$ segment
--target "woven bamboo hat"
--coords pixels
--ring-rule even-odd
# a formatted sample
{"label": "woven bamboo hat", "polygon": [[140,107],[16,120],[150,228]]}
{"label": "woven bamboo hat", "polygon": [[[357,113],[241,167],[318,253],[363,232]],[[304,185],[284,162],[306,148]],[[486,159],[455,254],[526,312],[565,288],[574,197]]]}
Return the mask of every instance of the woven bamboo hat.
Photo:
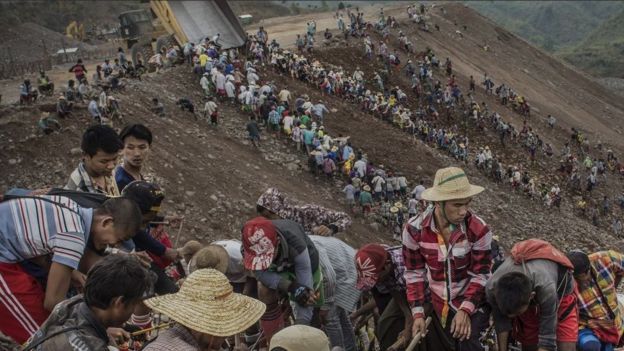
{"label": "woven bamboo hat", "polygon": [[328,338],[324,332],[318,329],[309,326],[301,325],[294,325],[283,329],[277,333],[271,338],[270,345],[270,349],[281,348],[287,351],[330,351],[330,346]]}
{"label": "woven bamboo hat", "polygon": [[461,168],[453,167],[446,168],[440,169],[436,172],[433,187],[426,189],[422,194],[422,199],[435,202],[462,199],[469,198],[481,193],[484,189],[483,187],[470,184],[465,173]]}
{"label": "woven bamboo hat", "polygon": [[157,312],[163,313],[175,321],[195,331],[214,336],[227,337],[242,332],[258,321],[266,308],[265,304],[255,299],[233,292],[233,289],[225,275],[213,269],[201,269],[190,274],[183,284],[179,292],[150,298],[144,301],[147,306]]}
{"label": "woven bamboo hat", "polygon": [[219,245],[208,245],[195,253],[189,263],[189,271],[193,272],[199,269],[212,268],[226,275],[226,273],[229,263],[229,256],[225,248]]}

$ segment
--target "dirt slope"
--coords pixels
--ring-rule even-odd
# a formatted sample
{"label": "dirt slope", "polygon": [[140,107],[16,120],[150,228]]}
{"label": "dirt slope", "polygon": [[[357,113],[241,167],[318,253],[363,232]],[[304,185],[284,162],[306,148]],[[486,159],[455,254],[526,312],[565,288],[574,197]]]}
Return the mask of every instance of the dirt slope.
{"label": "dirt slope", "polygon": [[[223,124],[216,129],[210,128],[206,122],[196,122],[188,112],[183,113],[174,105],[178,98],[187,97],[199,103],[199,86],[186,67],[180,67],[159,75],[144,78],[143,82],[131,81],[123,94],[118,94],[128,122],[145,123],[155,134],[152,157],[148,165],[148,176],[161,184],[166,194],[165,211],[186,216],[183,237],[206,241],[239,236],[243,222],[255,216],[255,200],[267,187],[274,186],[299,200],[317,203],[343,211],[341,187],[320,180],[294,166],[306,162],[301,155],[295,155],[281,142],[266,141],[260,152],[248,144],[245,128],[247,118],[236,109],[223,106]],[[38,112],[36,107],[7,107],[0,110],[0,176],[0,193],[12,187],[35,188],[49,186],[62,186],[80,158],[79,147],[82,132],[90,123],[84,106],[78,109],[74,118],[62,121],[64,132],[45,137],[37,136],[35,128]],[[377,237],[380,233],[361,220],[355,222],[345,237],[349,240]],[[161,98],[167,109],[168,118],[155,117],[146,107],[154,96]]]}
{"label": "dirt slope", "polygon": [[[223,107],[223,124],[216,131],[175,108],[175,99],[185,96],[199,102],[198,87],[185,66],[130,84],[121,98],[127,121],[144,123],[154,130],[156,139],[149,169],[168,194],[166,210],[186,215],[185,236],[205,240],[237,236],[241,224],[253,215],[254,200],[266,187],[275,185],[299,199],[341,209],[340,183],[332,184],[295,169],[306,161],[280,142],[266,141],[260,151],[253,149],[244,138],[246,117],[234,108]],[[569,125],[591,128],[588,133],[604,133],[602,140],[612,142],[619,155],[623,149],[616,130],[622,126],[623,103],[579,73],[527,44],[469,9],[457,4],[443,4],[448,13],[444,17],[437,7],[431,16],[441,27],[441,32],[425,33],[403,24],[402,28],[410,37],[415,36],[417,50],[430,45],[440,58],[451,57],[463,90],[470,74],[480,77],[485,70],[499,83],[502,79],[528,98],[538,111],[532,121],[542,138],[560,146],[567,137]],[[0,112],[0,192],[12,186],[38,187],[45,185],[62,185],[80,157],[70,150],[78,146],[81,133],[89,123],[84,110],[77,112],[81,117],[63,122],[66,128],[62,133],[43,138],[33,135],[37,112],[34,108],[5,107]],[[545,210],[542,204],[509,192],[508,186],[497,185],[470,166],[465,166],[473,182],[487,187],[486,192],[474,202],[474,207],[489,223],[505,244],[529,237],[541,237],[551,240],[564,248],[585,247],[591,250],[601,248],[624,248],[622,241],[610,234],[604,225],[598,229],[572,211],[570,202],[565,202],[561,210]],[[355,106],[336,98],[326,98],[329,106],[339,111],[327,117],[326,125],[330,134],[350,135],[355,146],[367,153],[375,164],[384,164],[406,174],[411,181],[424,177],[430,183],[436,169],[457,163],[453,159],[409,138],[392,126],[360,112]],[[351,68],[358,63],[369,74],[377,65],[362,61],[360,42],[350,41],[349,46],[321,51],[316,56],[323,61]],[[390,235],[376,230],[358,217],[347,236],[348,240],[357,244],[372,240],[385,240]],[[288,87],[294,94],[309,93],[314,100],[320,93],[310,86],[267,71],[260,75]],[[169,118],[161,119],[152,115],[145,107],[155,94],[165,101]],[[554,113],[563,127],[551,132],[544,130],[544,123],[534,121],[547,113]],[[554,161],[540,161],[531,171],[551,181]],[[479,93],[478,97],[519,125],[522,119]],[[476,145],[488,143],[494,147],[495,139],[491,132],[479,134],[471,132],[470,137]],[[521,150],[499,151],[507,162],[520,162],[527,157]],[[301,17],[281,19],[281,24],[298,24],[292,33],[303,31]],[[403,21],[405,16],[401,10],[387,10]],[[618,179],[612,179],[610,189],[622,189]],[[405,88],[408,82],[401,77],[395,83]],[[486,53],[479,46],[486,42],[492,49]],[[457,28],[464,32],[463,40],[454,33]],[[603,111],[593,116],[586,111]],[[552,87],[559,87],[563,92],[554,92]],[[567,96],[582,97],[584,102]],[[389,44],[396,47],[396,37]]]}
{"label": "dirt slope", "polygon": [[[529,123],[545,142],[550,142],[558,150],[569,137],[569,126],[582,127],[590,136],[593,145],[597,140],[592,137],[595,131],[618,135],[612,131],[621,127],[621,122],[615,123],[608,118],[622,117],[621,100],[590,81],[582,74],[536,49],[509,33],[496,27],[489,21],[471,10],[455,4],[444,4],[447,14],[443,16],[438,6],[432,14],[433,21],[441,27],[440,32],[424,33],[407,24],[401,10],[387,10],[402,20],[401,29],[411,38],[415,38],[418,51],[430,46],[441,59],[451,57],[461,86],[466,91],[469,74],[480,78],[485,70],[498,83],[504,81],[529,99],[534,107],[534,113]],[[622,246],[621,240],[610,235],[609,219],[603,219],[599,229],[574,213],[572,196],[566,197],[561,211],[545,209],[541,203],[510,192],[507,185],[496,185],[471,166],[466,166],[476,182],[488,186],[488,194],[475,200],[475,206],[507,244],[523,238],[540,237],[554,241],[563,247],[584,246],[591,249]],[[353,141],[379,162],[402,171],[415,178],[426,176],[430,182],[436,168],[456,163],[452,159],[406,137],[393,127],[359,111],[357,107],[332,97],[325,97],[331,107],[337,108],[339,112],[325,121],[330,133],[351,135]],[[521,148],[502,150],[498,146],[495,132],[478,133],[473,131],[468,133],[474,147],[489,145],[506,164],[524,165],[538,181],[551,185],[557,183],[561,184],[562,179],[556,172],[558,159],[539,160],[536,165],[528,165],[526,153]],[[348,72],[358,65],[370,76],[371,72],[380,67],[376,61],[363,61],[361,40],[351,39],[337,48],[324,48],[313,55],[322,62],[344,67]],[[501,113],[520,130],[523,118],[501,106],[493,98],[484,96],[481,89],[477,94],[477,101],[486,101],[492,109]],[[613,177],[593,198],[600,198],[604,194],[613,196],[611,189],[622,188],[621,180]],[[296,91],[310,91],[311,86],[277,76],[270,76],[278,82],[286,84]],[[544,119],[549,112],[558,117],[558,127],[552,131],[545,127]],[[390,85],[398,84],[405,90],[409,86],[406,78],[391,80]],[[603,113],[589,117],[584,110],[597,110],[608,109],[614,114]],[[586,101],[568,100],[565,94],[583,97]],[[389,48],[398,48],[395,30]],[[487,42],[491,49],[488,54],[478,45]],[[279,22],[278,31],[290,22],[287,18]],[[564,92],[554,92],[552,86],[566,87]],[[317,90],[313,89],[310,95],[314,99],[320,97]],[[622,149],[615,135],[616,149],[620,155]],[[456,28],[463,32],[464,39],[455,33]],[[602,135],[601,141],[613,141]],[[379,40],[378,34],[372,34],[375,41]],[[462,28],[462,24],[467,24],[467,31]],[[599,155],[592,150],[594,157]]]}

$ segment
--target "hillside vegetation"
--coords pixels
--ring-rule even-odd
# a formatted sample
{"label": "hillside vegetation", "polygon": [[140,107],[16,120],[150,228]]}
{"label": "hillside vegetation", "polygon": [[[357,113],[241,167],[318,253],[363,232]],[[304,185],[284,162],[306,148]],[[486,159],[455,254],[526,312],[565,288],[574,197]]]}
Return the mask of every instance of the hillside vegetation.
{"label": "hillside vegetation", "polygon": [[621,65],[616,64],[622,55],[621,46],[624,39],[624,2],[612,1],[597,2],[593,1],[571,1],[567,2],[551,1],[538,2],[528,1],[470,1],[465,4],[472,8],[535,45],[583,69],[592,74],[602,76],[622,76]]}
{"label": "hillside vegetation", "polygon": [[55,1],[4,1],[0,2],[0,26],[5,27],[10,27],[29,22],[36,23],[52,30],[64,33],[67,25],[72,21],[79,21],[88,25],[93,24],[103,25],[106,24],[113,25],[118,24],[118,15],[123,12],[148,6],[137,1],[122,0],[116,1],[89,1],[67,0],[57,0]]}
{"label": "hillside vegetation", "polygon": [[608,76],[624,78],[624,10],[617,15],[608,20],[595,30],[577,46],[569,50],[566,50],[561,53],[562,58],[580,68],[592,74],[599,76]]}

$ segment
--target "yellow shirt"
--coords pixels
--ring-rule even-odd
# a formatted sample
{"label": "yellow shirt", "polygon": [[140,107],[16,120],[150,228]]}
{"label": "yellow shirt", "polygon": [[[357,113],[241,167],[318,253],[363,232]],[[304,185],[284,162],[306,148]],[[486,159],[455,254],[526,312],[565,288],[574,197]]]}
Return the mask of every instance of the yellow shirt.
{"label": "yellow shirt", "polygon": [[208,60],[208,56],[204,53],[203,53],[199,56],[200,64],[203,68],[206,64]]}

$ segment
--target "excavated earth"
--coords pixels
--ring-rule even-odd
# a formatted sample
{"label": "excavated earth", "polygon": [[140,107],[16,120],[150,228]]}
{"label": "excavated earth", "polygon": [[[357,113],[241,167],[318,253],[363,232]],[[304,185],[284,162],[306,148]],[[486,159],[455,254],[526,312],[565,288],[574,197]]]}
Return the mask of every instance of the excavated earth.
{"label": "excavated earth", "polygon": [[[167,195],[165,211],[185,216],[181,239],[196,238],[205,242],[219,238],[239,236],[241,225],[255,214],[255,200],[268,186],[275,186],[301,201],[316,203],[344,211],[342,183],[312,176],[306,169],[306,159],[291,147],[264,134],[262,146],[259,150],[252,147],[246,139],[245,125],[248,117],[234,107],[221,103],[222,124],[214,129],[204,121],[197,122],[191,114],[179,110],[175,105],[177,98],[188,97],[200,106],[199,79],[191,74],[188,67],[177,67],[163,73],[147,76],[141,81],[129,81],[125,91],[116,95],[120,98],[126,122],[142,122],[154,131],[155,137],[148,173],[152,179],[162,185]],[[431,20],[440,26],[440,32],[425,33],[405,21],[404,9],[386,9],[400,20],[402,29],[421,51],[428,45],[442,59],[451,57],[461,88],[466,91],[469,76],[473,74],[478,81],[486,70],[497,84],[503,81],[528,98],[535,110],[529,122],[543,140],[554,145],[556,153],[569,137],[570,127],[582,128],[594,146],[599,139],[621,156],[624,146],[620,133],[623,127],[624,102],[581,73],[540,51],[461,4],[444,4],[446,15],[437,6],[431,13]],[[383,164],[406,174],[412,185],[418,179],[425,179],[430,186],[436,169],[451,165],[458,165],[467,169],[472,182],[486,187],[486,191],[473,201],[475,211],[487,221],[506,247],[519,240],[534,237],[550,240],[563,249],[582,248],[593,250],[607,248],[624,249],[624,241],[613,235],[609,225],[612,217],[602,217],[597,228],[573,210],[572,194],[564,190],[561,209],[546,209],[542,203],[511,191],[507,184],[496,184],[471,165],[460,164],[445,154],[410,137],[393,126],[360,111],[357,106],[335,97],[323,96],[328,107],[337,110],[327,117],[325,124],[330,135],[349,135],[355,147],[360,148],[376,164]],[[74,117],[62,121],[63,131],[46,137],[37,135],[35,126],[39,114],[52,100],[44,101],[38,106],[6,106],[0,110],[0,192],[12,187],[33,188],[63,184],[80,159],[80,135],[90,122],[84,106],[78,106]],[[558,159],[541,159],[529,166],[527,153],[516,144],[501,149],[494,131],[478,132],[468,129],[472,148],[489,145],[505,164],[524,165],[540,182],[564,184],[556,170]],[[377,62],[364,60],[361,40],[352,39],[327,48],[320,48],[312,55],[322,63],[342,66],[349,71],[359,65],[368,76],[381,66]],[[354,215],[354,224],[342,237],[356,246],[369,241],[390,241],[391,233],[368,220]],[[286,86],[295,94],[308,94],[313,99],[321,98],[319,90],[311,85],[277,74],[265,66],[260,72],[261,78],[274,81],[279,87]],[[478,89],[477,100],[484,101],[520,130],[522,117],[503,107]],[[612,197],[622,191],[622,180],[611,174],[592,196],[597,199],[604,194]],[[152,97],[159,97],[166,106],[167,118],[156,117],[147,108]],[[409,82],[404,76],[393,75],[390,82],[408,91]],[[550,112],[558,118],[557,127],[549,131],[543,119]],[[299,18],[286,18],[280,24],[292,21],[304,29]],[[399,48],[394,31],[389,48]],[[481,48],[485,42],[491,47],[487,52]],[[372,34],[374,41],[380,40],[378,34]],[[456,30],[462,30],[463,38],[457,35]],[[613,216],[622,216],[616,208]],[[265,25],[270,35],[272,27]]]}

